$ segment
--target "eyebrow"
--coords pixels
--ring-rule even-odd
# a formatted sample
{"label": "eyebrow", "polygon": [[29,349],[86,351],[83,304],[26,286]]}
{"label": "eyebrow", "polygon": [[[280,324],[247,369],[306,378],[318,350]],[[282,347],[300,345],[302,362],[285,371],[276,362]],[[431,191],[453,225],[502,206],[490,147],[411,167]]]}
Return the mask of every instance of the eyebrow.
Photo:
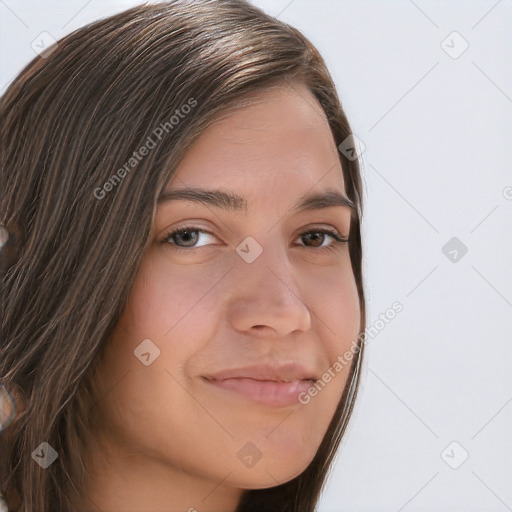
{"label": "eyebrow", "polygon": [[[198,188],[184,188],[164,191],[158,199],[158,204],[179,200],[189,201],[229,211],[247,213],[247,201],[244,197],[232,192],[221,190],[206,190]],[[292,206],[291,211],[298,212],[322,209],[336,206],[347,207],[354,211],[355,207],[353,201],[344,194],[334,189],[328,189],[320,192],[314,192],[306,195],[301,198]]]}

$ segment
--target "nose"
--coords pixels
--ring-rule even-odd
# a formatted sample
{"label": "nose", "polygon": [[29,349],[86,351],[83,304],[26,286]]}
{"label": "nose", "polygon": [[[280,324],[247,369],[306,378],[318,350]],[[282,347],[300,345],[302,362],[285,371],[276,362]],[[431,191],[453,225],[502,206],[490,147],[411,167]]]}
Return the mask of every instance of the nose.
{"label": "nose", "polygon": [[264,246],[263,251],[252,263],[248,263],[241,258],[237,260],[230,284],[232,288],[228,308],[228,318],[233,328],[237,331],[259,337],[284,337],[295,331],[308,331],[311,327],[311,318],[309,306],[304,302],[303,292],[298,285],[298,269],[293,267],[286,254],[285,248]]}

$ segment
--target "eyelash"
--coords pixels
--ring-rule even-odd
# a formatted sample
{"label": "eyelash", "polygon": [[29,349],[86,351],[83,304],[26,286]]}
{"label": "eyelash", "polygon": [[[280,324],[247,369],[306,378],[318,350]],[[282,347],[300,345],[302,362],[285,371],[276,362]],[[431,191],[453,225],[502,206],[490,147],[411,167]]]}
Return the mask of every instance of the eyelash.
{"label": "eyelash", "polygon": [[[165,245],[172,250],[181,253],[186,253],[191,254],[202,247],[198,247],[184,248],[180,247],[175,244],[171,244],[170,241],[174,235],[181,234],[191,231],[195,231],[213,236],[213,233],[195,226],[184,226],[167,233],[160,242],[160,244]],[[315,248],[316,247],[301,246],[303,247],[313,249],[317,249],[317,251],[328,253],[338,250],[342,245],[349,242],[351,238],[341,238],[335,231],[325,228],[318,228],[305,231],[298,236],[301,236],[313,233],[322,233],[331,237],[334,241],[333,243],[325,247]]]}

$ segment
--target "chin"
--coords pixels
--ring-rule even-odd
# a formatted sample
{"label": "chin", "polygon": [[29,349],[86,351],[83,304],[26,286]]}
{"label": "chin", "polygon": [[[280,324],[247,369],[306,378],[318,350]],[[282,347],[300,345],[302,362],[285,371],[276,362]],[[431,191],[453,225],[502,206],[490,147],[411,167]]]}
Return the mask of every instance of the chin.
{"label": "chin", "polygon": [[289,482],[305,471],[308,465],[292,468],[288,467],[282,472],[280,472],[268,467],[263,467],[261,471],[257,475],[255,474],[249,479],[242,479],[236,484],[241,488],[249,490],[265,489],[278,486]]}
{"label": "chin", "polygon": [[253,467],[246,471],[242,470],[238,471],[236,475],[233,475],[235,482],[232,483],[240,488],[247,489],[263,489],[277,486],[291,481],[305,471],[311,462],[315,454],[312,455],[311,458],[305,459],[303,454],[294,460],[289,458],[289,454],[285,457],[275,457],[270,460],[263,458]]}

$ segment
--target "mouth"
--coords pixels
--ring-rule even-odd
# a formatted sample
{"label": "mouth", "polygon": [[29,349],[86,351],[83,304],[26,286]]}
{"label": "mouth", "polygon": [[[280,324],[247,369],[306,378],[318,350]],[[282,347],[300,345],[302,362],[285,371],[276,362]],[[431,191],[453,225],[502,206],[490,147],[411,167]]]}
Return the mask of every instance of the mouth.
{"label": "mouth", "polygon": [[257,404],[273,407],[285,407],[300,404],[299,397],[300,394],[307,391],[317,380],[312,378],[288,381],[288,382],[276,380],[263,380],[246,377],[236,377],[221,379],[216,379],[203,377],[204,382],[211,386],[216,390],[226,395],[230,396]]}

